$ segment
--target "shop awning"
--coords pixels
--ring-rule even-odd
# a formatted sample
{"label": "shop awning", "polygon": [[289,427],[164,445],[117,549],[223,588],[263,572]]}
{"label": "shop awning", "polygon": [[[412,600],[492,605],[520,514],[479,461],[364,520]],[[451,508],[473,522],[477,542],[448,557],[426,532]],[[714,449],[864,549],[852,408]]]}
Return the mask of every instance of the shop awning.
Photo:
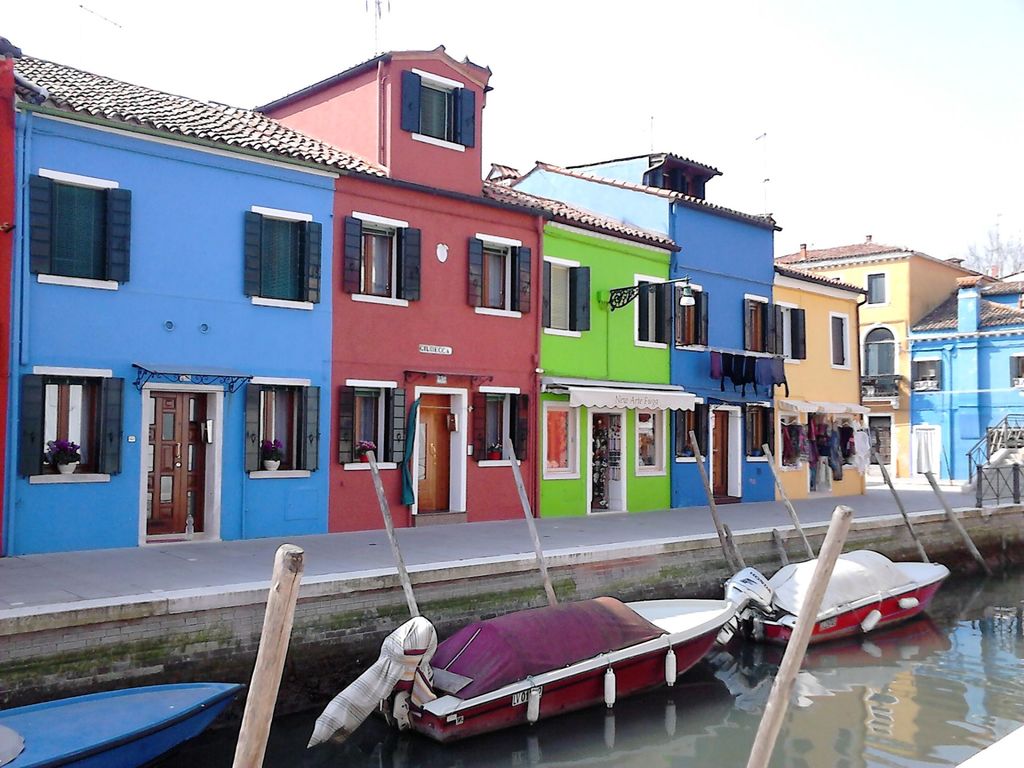
{"label": "shop awning", "polygon": [[634,389],[614,389],[591,387],[568,387],[569,405],[575,407],[580,406],[602,408],[616,408],[654,410],[694,410],[695,397],[692,393]]}
{"label": "shop awning", "polygon": [[810,401],[791,399],[779,399],[779,410],[802,413],[850,414],[864,414],[869,413],[870,409],[859,404],[853,403]]}

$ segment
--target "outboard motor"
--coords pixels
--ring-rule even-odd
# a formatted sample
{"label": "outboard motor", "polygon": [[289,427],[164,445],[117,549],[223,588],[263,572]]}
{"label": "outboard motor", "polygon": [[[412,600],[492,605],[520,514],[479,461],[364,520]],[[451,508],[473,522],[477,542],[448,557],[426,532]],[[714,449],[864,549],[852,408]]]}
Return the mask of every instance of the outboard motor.
{"label": "outboard motor", "polygon": [[737,605],[742,609],[752,602],[766,612],[771,612],[773,595],[766,578],[758,571],[750,566],[742,570],[725,582],[725,599]]}

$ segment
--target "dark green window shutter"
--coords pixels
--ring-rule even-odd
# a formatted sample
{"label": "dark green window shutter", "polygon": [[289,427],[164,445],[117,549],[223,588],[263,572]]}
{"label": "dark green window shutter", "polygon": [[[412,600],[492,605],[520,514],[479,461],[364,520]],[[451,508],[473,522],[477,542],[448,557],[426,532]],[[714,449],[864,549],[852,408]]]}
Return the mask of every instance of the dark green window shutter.
{"label": "dark green window shutter", "polygon": [[651,309],[650,292],[646,287],[649,283],[645,281],[639,281],[638,284],[639,289],[638,296],[636,300],[638,305],[638,341],[650,341],[649,334],[649,324],[648,320]]}
{"label": "dark green window shutter", "polygon": [[655,295],[655,324],[656,342],[667,343],[671,335],[672,312],[671,307],[671,298],[673,294],[673,286],[669,284],[660,284],[654,289]]}
{"label": "dark green window shutter", "polygon": [[339,409],[338,413],[339,425],[338,450],[338,459],[341,464],[352,463],[355,459],[355,444],[354,437],[355,387],[341,386],[339,390]]}
{"label": "dark green window shutter", "polygon": [[475,147],[475,93],[469,88],[457,89],[458,107],[458,133],[456,137],[456,142],[468,147]]}
{"label": "dark green window shutter", "polygon": [[261,470],[260,416],[262,385],[246,384],[245,407],[244,469],[248,472]]}
{"label": "dark green window shutter", "polygon": [[475,392],[473,396],[473,419],[472,434],[474,458],[478,462],[486,459],[487,443],[486,445],[487,427],[486,421],[487,415],[487,397],[485,393]]}
{"label": "dark green window shutter", "polygon": [[106,378],[101,381],[100,394],[100,425],[98,447],[99,451],[98,468],[99,473],[114,475],[121,472],[124,391],[124,378]]}
{"label": "dark green window shutter", "polygon": [[398,271],[399,282],[398,289],[398,297],[408,300],[419,300],[421,284],[421,230],[416,228],[406,228],[401,231],[400,247],[401,261]]}
{"label": "dark green window shutter", "polygon": [[300,433],[301,441],[298,447],[298,468],[315,472],[318,468],[320,433],[319,423],[320,389],[317,385],[299,388],[300,397]]}
{"label": "dark green window shutter", "polygon": [[362,221],[348,215],[344,220],[343,280],[343,288],[347,293],[361,293],[361,281]]}
{"label": "dark green window shutter", "polygon": [[406,422],[407,416],[405,408],[406,398],[405,388],[397,388],[388,391],[388,395],[385,402],[386,408],[386,431],[389,441],[385,446],[384,460],[399,463],[404,460],[404,455],[406,435]]}
{"label": "dark green window shutter", "polygon": [[420,110],[421,80],[420,76],[409,70],[404,70],[401,77],[401,114],[400,125],[402,130],[419,133],[420,128]]}
{"label": "dark green window shutter", "polygon": [[260,291],[262,236],[262,215],[252,212],[245,212],[244,244],[244,293],[248,296],[260,296]]}
{"label": "dark green window shutter", "polygon": [[470,238],[468,246],[468,301],[469,305],[478,307],[483,305],[483,242],[476,238]]}
{"label": "dark green window shutter", "polygon": [[319,303],[321,295],[322,226],[319,222],[306,222],[304,226],[304,235],[302,239],[304,248],[303,261],[304,272],[303,299],[308,302]]}
{"label": "dark green window shutter", "polygon": [[128,189],[107,189],[106,198],[106,279],[122,283],[128,282],[130,277],[131,213],[131,193]]}
{"label": "dark green window shutter", "polygon": [[776,311],[777,307],[773,304],[767,303],[762,303],[762,326],[764,334],[764,343],[762,348],[765,352],[772,353],[776,353],[776,325],[777,315]]}
{"label": "dark green window shutter", "polygon": [[783,307],[777,305],[773,305],[774,323],[774,352],[779,355],[783,354],[785,347],[785,327]]}
{"label": "dark green window shutter", "polygon": [[694,430],[702,457],[707,457],[709,423],[709,407],[705,404],[696,404],[694,420],[695,428]]}
{"label": "dark green window shutter", "polygon": [[805,310],[801,309],[791,309],[791,316],[792,348],[792,357],[795,359],[806,359],[806,339]]}
{"label": "dark green window shutter", "polygon": [[525,461],[528,457],[529,431],[529,395],[510,395],[510,415],[509,419],[512,432],[511,439],[518,460]]}
{"label": "dark green window shutter", "polygon": [[52,272],[53,228],[53,183],[50,179],[33,175],[29,181],[29,224],[30,228],[29,241],[30,269],[32,273],[48,274]]}
{"label": "dark green window shutter", "polygon": [[44,446],[44,415],[45,387],[44,376],[30,374],[22,376],[19,421],[20,432],[19,451],[19,473],[26,477],[42,474]]}
{"label": "dark green window shutter", "polygon": [[744,350],[752,350],[754,345],[753,338],[753,329],[750,323],[750,319],[752,300],[748,299],[744,299],[743,304],[743,317],[744,339]]}
{"label": "dark green window shutter", "polygon": [[697,343],[705,346],[709,344],[709,293],[703,290],[694,292],[696,316],[698,325],[697,334]]}
{"label": "dark green window shutter", "polygon": [[547,328],[551,327],[551,292],[552,266],[550,262],[544,260],[543,265],[542,308],[542,327]]}
{"label": "dark green window shutter", "polygon": [[513,263],[512,268],[513,283],[511,297],[511,309],[526,313],[530,312],[531,300],[531,288],[532,274],[531,251],[529,247],[512,248]]}
{"label": "dark green window shutter", "polygon": [[569,307],[570,311],[569,326],[571,330],[580,331],[586,331],[590,329],[590,267],[577,267],[570,269],[569,275],[570,283]]}

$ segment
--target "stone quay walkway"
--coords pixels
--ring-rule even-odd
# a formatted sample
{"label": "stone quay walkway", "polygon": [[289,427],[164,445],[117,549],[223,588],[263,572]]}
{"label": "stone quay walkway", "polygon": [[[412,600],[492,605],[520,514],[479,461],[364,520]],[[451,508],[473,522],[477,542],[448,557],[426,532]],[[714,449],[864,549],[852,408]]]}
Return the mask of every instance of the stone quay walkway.
{"label": "stone quay walkway", "polygon": [[[258,588],[268,583],[275,549],[286,541],[300,545],[306,552],[304,581],[369,576],[394,572],[395,567],[384,531],[361,532],[222,542],[189,542],[131,548],[34,555],[0,558],[0,620],[42,612],[75,610],[186,593],[198,596]],[[537,521],[545,554],[556,555],[591,552],[605,548],[712,537],[715,530],[707,506],[640,513],[600,514],[585,517],[543,518]],[[469,564],[501,563],[533,552],[524,520],[401,529],[397,533],[406,563],[412,571]],[[903,525],[889,490],[884,487],[870,487],[864,496],[819,498],[793,502],[805,528],[826,525],[836,504],[843,503],[855,509],[857,519],[898,515],[892,525]],[[735,533],[792,526],[784,504],[774,501],[719,506],[720,517]],[[899,490],[907,512],[919,514],[940,511],[939,501],[930,489],[912,488]],[[973,496],[952,489],[943,490],[953,508],[976,508]]]}

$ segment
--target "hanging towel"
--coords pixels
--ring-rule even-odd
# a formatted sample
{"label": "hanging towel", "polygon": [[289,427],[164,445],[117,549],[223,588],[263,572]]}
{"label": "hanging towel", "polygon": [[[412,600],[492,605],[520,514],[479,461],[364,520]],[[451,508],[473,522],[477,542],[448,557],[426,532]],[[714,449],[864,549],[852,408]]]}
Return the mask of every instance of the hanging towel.
{"label": "hanging towel", "polygon": [[771,358],[772,382],[774,386],[785,385],[785,396],[789,397],[789,390],[788,383],[785,372],[784,358],[780,356]]}
{"label": "hanging towel", "polygon": [[710,378],[713,380],[723,380],[723,366],[722,353],[717,351],[712,351],[710,354]]}

